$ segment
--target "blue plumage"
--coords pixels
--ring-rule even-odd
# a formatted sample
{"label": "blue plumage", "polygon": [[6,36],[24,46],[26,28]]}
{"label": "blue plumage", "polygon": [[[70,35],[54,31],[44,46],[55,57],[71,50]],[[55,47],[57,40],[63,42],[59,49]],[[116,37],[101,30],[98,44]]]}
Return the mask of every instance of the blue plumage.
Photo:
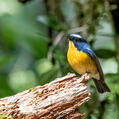
{"label": "blue plumage", "polygon": [[88,55],[94,60],[95,60],[95,56],[97,56],[95,54],[86,41],[84,42],[80,42],[77,40],[78,41],[74,40],[73,41],[73,42],[78,51],[82,51]]}

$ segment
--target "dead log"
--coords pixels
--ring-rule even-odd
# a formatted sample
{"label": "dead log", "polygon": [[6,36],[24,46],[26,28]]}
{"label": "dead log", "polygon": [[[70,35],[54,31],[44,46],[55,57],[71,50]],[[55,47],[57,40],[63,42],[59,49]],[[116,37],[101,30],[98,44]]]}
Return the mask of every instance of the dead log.
{"label": "dead log", "polygon": [[65,76],[57,79],[43,86],[38,86],[36,87],[17,94],[13,96],[7,97],[0,99],[0,117],[2,117],[4,119],[79,119],[85,114],[81,114],[79,113],[77,108],[81,105],[89,100],[90,96],[90,94],[87,89],[87,87],[83,82],[85,78],[85,81],[87,77],[84,76],[80,78],[78,77],[74,74],[69,74]]}

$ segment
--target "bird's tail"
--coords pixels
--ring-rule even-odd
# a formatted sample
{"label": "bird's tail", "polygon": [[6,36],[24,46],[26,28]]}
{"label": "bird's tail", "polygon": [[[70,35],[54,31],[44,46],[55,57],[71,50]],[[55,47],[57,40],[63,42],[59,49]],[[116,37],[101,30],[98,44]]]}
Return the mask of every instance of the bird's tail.
{"label": "bird's tail", "polygon": [[110,92],[110,90],[104,81],[98,80],[93,78],[94,81],[99,92],[102,93],[106,92]]}

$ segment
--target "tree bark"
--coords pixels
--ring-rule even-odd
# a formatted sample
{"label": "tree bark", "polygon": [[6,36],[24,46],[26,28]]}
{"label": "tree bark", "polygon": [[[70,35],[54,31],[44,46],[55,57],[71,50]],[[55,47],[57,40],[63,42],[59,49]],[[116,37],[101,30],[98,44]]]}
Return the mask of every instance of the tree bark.
{"label": "tree bark", "polygon": [[17,94],[13,96],[7,97],[0,99],[0,117],[4,119],[80,119],[84,114],[79,113],[78,111],[78,107],[79,107],[84,103],[88,101],[90,97],[90,93],[88,92],[87,87],[83,82],[89,78],[85,76],[83,76],[80,78],[78,77],[74,74],[69,74],[65,76],[64,77],[58,78],[51,82],[42,86],[38,86]]}

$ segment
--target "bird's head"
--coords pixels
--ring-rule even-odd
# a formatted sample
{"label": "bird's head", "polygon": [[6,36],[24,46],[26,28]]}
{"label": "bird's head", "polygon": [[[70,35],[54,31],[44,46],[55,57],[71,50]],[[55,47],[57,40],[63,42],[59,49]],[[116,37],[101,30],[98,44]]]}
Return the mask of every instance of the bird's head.
{"label": "bird's head", "polygon": [[76,34],[70,34],[69,39],[70,41],[77,42],[88,42],[83,38],[85,37],[80,36],[82,35]]}
{"label": "bird's head", "polygon": [[[72,48],[76,47],[78,50],[83,50],[81,49],[87,47],[88,45],[87,41],[84,39],[85,38],[78,34],[71,34],[69,37],[69,47]],[[84,46],[85,46],[86,47],[84,47]]]}

